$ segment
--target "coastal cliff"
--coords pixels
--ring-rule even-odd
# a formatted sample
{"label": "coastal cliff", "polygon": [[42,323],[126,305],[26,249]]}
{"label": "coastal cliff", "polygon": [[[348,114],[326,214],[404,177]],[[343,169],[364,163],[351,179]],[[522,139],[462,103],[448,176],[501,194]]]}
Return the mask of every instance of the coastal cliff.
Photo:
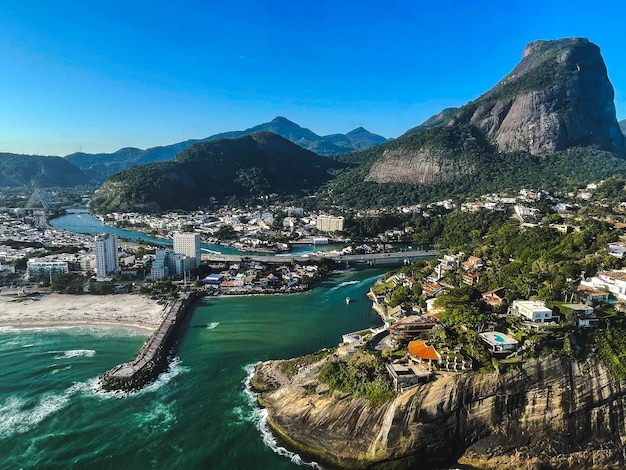
{"label": "coastal cliff", "polygon": [[470,373],[462,375],[443,375],[434,381],[398,394],[393,400],[373,409],[365,399],[338,392],[328,393],[328,387],[317,382],[317,373],[330,356],[299,370],[290,380],[281,373],[278,361],[264,362],[257,367],[252,384],[259,393],[259,403],[268,410],[268,423],[290,446],[325,463],[343,468],[405,468],[419,461],[420,468],[439,467],[459,462],[479,468],[622,468],[626,463],[623,442],[626,438],[625,385],[613,379],[608,370],[596,361],[577,362],[561,357],[545,357],[528,361],[517,370],[504,373]]}

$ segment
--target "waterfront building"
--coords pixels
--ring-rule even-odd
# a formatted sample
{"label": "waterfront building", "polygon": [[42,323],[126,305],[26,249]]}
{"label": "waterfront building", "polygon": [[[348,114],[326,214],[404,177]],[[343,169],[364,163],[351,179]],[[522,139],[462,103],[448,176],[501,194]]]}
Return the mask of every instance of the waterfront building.
{"label": "waterfront building", "polygon": [[37,258],[35,259],[28,260],[27,265],[27,277],[29,281],[48,281],[58,274],[65,274],[69,271],[67,262],[63,261],[54,261]]}
{"label": "waterfront building", "polygon": [[193,268],[199,267],[201,260],[201,243],[200,234],[188,232],[175,232],[173,235],[173,253],[185,255],[194,259]]}
{"label": "waterfront building", "polygon": [[328,232],[343,231],[345,218],[342,216],[337,217],[333,216],[321,215],[317,217],[316,228],[320,231],[324,232]]}
{"label": "waterfront building", "polygon": [[104,278],[109,274],[118,270],[118,245],[116,235],[109,233],[104,233],[95,236],[96,266],[96,276],[99,278]]}

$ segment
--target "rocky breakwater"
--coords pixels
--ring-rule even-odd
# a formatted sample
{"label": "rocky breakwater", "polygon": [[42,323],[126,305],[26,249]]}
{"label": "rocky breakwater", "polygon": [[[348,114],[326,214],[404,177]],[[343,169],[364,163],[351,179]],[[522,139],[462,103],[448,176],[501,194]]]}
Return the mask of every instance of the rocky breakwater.
{"label": "rocky breakwater", "polygon": [[615,381],[606,368],[596,361],[576,362],[560,357],[545,357],[528,361],[517,370],[499,374],[494,372],[445,375],[432,382],[396,395],[394,399],[373,409],[368,402],[336,391],[329,394],[328,387],[317,382],[317,372],[332,355],[302,369],[289,380],[280,371],[277,360],[258,365],[252,384],[258,392],[258,402],[268,410],[268,423],[291,447],[326,463],[343,468],[405,468],[417,464],[422,468],[440,467],[458,462],[481,468],[512,468],[527,469],[550,468],[621,468],[625,466],[626,419],[625,384]]}
{"label": "rocky breakwater", "polygon": [[101,376],[100,383],[103,389],[109,391],[129,391],[138,390],[157,379],[159,375],[168,369],[170,357],[180,335],[191,307],[198,295],[192,293],[182,297],[171,304],[161,323],[157,329],[144,344],[133,361],[121,364],[111,369]]}

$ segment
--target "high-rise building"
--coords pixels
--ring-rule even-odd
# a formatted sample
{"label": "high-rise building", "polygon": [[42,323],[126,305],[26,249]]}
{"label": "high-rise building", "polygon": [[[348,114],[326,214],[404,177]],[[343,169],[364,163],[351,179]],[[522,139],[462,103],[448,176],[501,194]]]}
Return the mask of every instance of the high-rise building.
{"label": "high-rise building", "polygon": [[173,249],[175,254],[182,254],[194,259],[194,267],[198,268],[201,262],[201,243],[200,234],[188,232],[175,232],[173,236]]}
{"label": "high-rise building", "polygon": [[96,275],[99,279],[105,277],[110,273],[117,271],[118,267],[118,251],[117,238],[114,234],[106,233],[96,235],[95,240],[96,264]]}
{"label": "high-rise building", "polygon": [[332,216],[321,215],[317,217],[316,227],[319,231],[326,232],[343,231],[344,227],[344,222],[345,220],[343,216],[336,217]]}

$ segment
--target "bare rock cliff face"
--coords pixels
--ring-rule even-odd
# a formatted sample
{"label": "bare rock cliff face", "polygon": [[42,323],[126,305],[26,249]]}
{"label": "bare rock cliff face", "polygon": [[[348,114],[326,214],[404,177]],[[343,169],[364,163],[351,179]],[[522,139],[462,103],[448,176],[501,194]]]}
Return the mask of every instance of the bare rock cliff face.
{"label": "bare rock cliff face", "polygon": [[460,109],[447,125],[454,125],[462,122],[474,124],[496,141],[500,151],[524,151],[535,155],[552,153],[574,146],[593,146],[622,154],[624,150],[624,139],[616,119],[613,88],[607,76],[607,70],[598,47],[584,38],[571,38],[552,41],[536,41],[526,46],[522,60],[511,73],[487,93]]}
{"label": "bare rock cliff face", "polygon": [[[260,391],[259,402],[268,409],[270,426],[295,448],[324,462],[344,468],[369,468],[376,466],[387,468],[405,468],[412,464],[419,464],[421,468],[448,465],[458,460],[482,468],[568,468],[624,468],[623,443],[626,438],[626,409],[624,384],[616,382],[601,365],[594,361],[579,363],[562,358],[552,357],[527,362],[521,370],[504,374],[480,373],[442,377],[435,381],[400,394],[392,401],[378,408],[369,408],[367,401],[336,392],[329,395],[315,379],[323,361],[307,368],[289,381],[277,371],[276,362],[267,362],[258,366],[253,384]],[[304,393],[317,385],[317,393]]]}
{"label": "bare rock cliff face", "polygon": [[379,160],[374,163],[364,181],[375,181],[379,183],[385,183],[432,184],[452,181],[461,174],[472,173],[472,166],[460,162],[454,161],[432,149],[418,149],[411,151],[400,149],[386,149]]}

